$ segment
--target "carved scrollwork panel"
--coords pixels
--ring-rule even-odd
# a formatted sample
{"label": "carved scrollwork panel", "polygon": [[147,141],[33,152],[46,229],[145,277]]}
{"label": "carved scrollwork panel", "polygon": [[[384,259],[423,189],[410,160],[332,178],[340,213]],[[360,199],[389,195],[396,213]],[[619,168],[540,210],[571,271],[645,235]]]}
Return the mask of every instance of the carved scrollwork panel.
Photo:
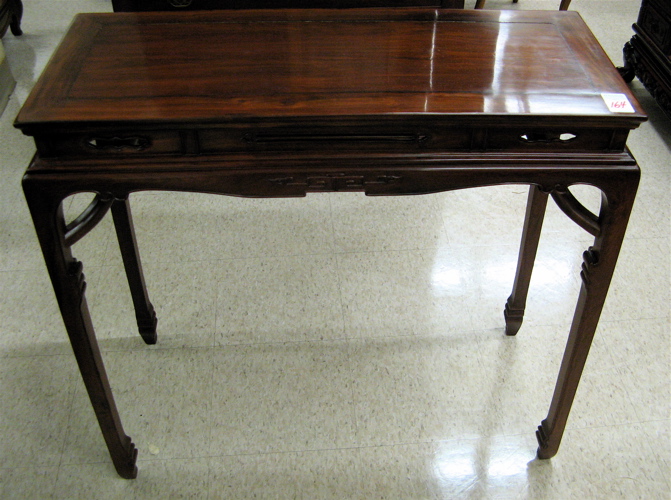
{"label": "carved scrollwork panel", "polygon": [[530,144],[539,143],[567,143],[576,139],[577,135],[570,132],[549,132],[546,131],[542,132],[529,132],[521,135],[519,138],[521,142]]}
{"label": "carved scrollwork panel", "polygon": [[586,286],[590,284],[591,275],[595,267],[598,266],[600,256],[598,251],[591,246],[588,250],[583,253],[583,259],[584,261],[581,267],[581,271],[580,275],[582,280]]}
{"label": "carved scrollwork panel", "polygon": [[82,238],[95,227],[106,214],[114,201],[114,197],[110,194],[97,194],[88,206],[79,216],[66,226],[64,241],[66,246],[71,246]]}
{"label": "carved scrollwork panel", "polygon": [[148,137],[139,136],[121,137],[115,136],[113,137],[91,137],[86,139],[85,143],[88,147],[96,150],[105,151],[113,150],[116,151],[121,151],[129,149],[137,151],[141,151],[147,148],[151,145],[151,141]]}
{"label": "carved scrollwork panel", "polygon": [[179,8],[185,8],[190,6],[193,2],[193,0],[167,0],[167,1],[172,7]]}
{"label": "carved scrollwork panel", "polygon": [[317,191],[340,191],[363,190],[368,186],[381,185],[386,185],[398,182],[403,177],[395,175],[385,175],[369,176],[357,175],[333,174],[332,175],[312,176],[288,176],[269,178],[268,181],[272,184],[284,186],[297,186],[305,189],[306,192]]}

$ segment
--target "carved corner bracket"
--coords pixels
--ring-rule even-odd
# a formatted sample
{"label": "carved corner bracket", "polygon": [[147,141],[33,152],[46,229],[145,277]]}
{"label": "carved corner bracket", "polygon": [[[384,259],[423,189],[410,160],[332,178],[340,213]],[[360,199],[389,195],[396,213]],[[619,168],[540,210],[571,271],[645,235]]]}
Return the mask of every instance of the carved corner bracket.
{"label": "carved corner bracket", "polygon": [[599,217],[582,205],[573,195],[567,187],[561,186],[555,186],[550,192],[553,199],[559,208],[572,220],[583,229],[594,236],[598,236],[601,230]]}
{"label": "carved corner bracket", "polygon": [[92,230],[102,219],[110,208],[114,200],[114,196],[108,193],[97,194],[84,211],[76,218],[66,226],[65,231],[64,242],[66,246],[71,246],[82,238]]}

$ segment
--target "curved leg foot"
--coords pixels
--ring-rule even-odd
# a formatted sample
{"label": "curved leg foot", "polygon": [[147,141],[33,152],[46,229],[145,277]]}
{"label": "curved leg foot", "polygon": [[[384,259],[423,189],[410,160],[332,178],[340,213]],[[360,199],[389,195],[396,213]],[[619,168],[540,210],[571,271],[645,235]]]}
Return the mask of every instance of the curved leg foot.
{"label": "curved leg foot", "polygon": [[152,304],[148,302],[148,312],[147,310],[148,317],[144,318],[137,318],[139,332],[146,344],[153,345],[157,343],[157,318]]}
{"label": "curved leg foot", "polygon": [[511,305],[513,297],[510,296],[505,306],[504,312],[505,326],[505,334],[509,336],[513,336],[517,334],[523,323],[524,309],[512,309]]}
{"label": "curved leg foot", "polygon": [[10,23],[10,29],[13,35],[16,36],[20,36],[24,33],[20,27],[20,20],[16,18]]}
{"label": "curved leg foot", "polygon": [[138,469],[136,463],[138,451],[129,437],[127,446],[128,454],[117,459],[113,458],[114,466],[119,476],[125,479],[135,479],[138,473]]}
{"label": "curved leg foot", "polygon": [[625,82],[629,83],[634,80],[635,74],[635,63],[636,57],[634,49],[629,41],[623,46],[623,56],[624,66],[616,68],[620,74],[625,81]]}
{"label": "curved leg foot", "polygon": [[14,13],[12,16],[10,23],[10,30],[14,36],[21,36],[23,33],[20,26],[21,21],[23,12],[23,6],[21,0],[15,0],[14,5]]}
{"label": "curved leg foot", "polygon": [[618,67],[617,69],[620,74],[620,75],[626,83],[628,83],[632,82],[635,76],[635,71],[632,69],[625,67]]}
{"label": "curved leg foot", "polygon": [[538,428],[536,435],[539,446],[537,450],[537,455],[539,459],[549,459],[556,455],[558,449],[559,443],[557,442],[555,446],[552,446],[548,437],[548,435],[544,427],[547,421],[545,419]]}

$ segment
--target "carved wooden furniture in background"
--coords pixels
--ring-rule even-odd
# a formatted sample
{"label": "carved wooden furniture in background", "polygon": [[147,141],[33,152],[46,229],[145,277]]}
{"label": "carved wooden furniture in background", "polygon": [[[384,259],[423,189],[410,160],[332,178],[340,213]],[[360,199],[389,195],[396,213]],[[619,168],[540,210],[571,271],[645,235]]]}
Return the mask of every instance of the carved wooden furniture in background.
{"label": "carved wooden furniture in background", "polygon": [[13,35],[20,36],[22,32],[20,25],[23,12],[22,0],[0,0],[0,37],[4,36],[8,27],[9,27]]}
{"label": "carved wooden furniture in background", "polygon": [[[561,0],[559,10],[568,10],[571,0]],[[476,0],[475,8],[480,9],[484,8],[485,2],[487,0]],[[518,0],[512,0],[512,3],[518,3]]]}
{"label": "carved wooden furniture in background", "polygon": [[[551,458],[557,451],[615,266],[638,185],[639,168],[626,147],[628,132],[647,118],[578,13],[552,12],[413,9],[360,9],[91,14],[78,16],[18,115],[16,126],[35,138],[37,152],[23,179],[24,190],[70,340],[94,409],[117,471],[125,478],[136,477],[136,449],[121,425],[86,303],[82,264],[73,257],[70,246],[88,233],[111,207],[142,336],[147,343],[156,343],[156,319],[144,283],[130,212],[129,193],[144,190],[187,191],[258,197],[299,197],[319,191],[362,191],[369,195],[425,194],[462,188],[515,183],[531,186],[516,279],[505,308],[506,334],[515,335],[520,327],[548,193],[570,218],[596,238],[584,255],[581,290],[549,413],[537,431],[540,458]],[[601,213],[593,215],[570,194],[571,185],[587,183],[603,191]],[[71,224],[64,221],[62,201],[78,191],[98,194],[89,208]]]}
{"label": "carved wooden furniture in background", "polygon": [[364,8],[387,7],[421,7],[464,8],[464,0],[112,0],[114,12],[147,11],[172,11],[235,9],[253,9],[302,8]]}
{"label": "carved wooden furniture in background", "polygon": [[637,22],[632,26],[636,33],[624,48],[624,54],[625,66],[621,71],[626,80],[631,81],[636,75],[647,89],[669,116],[671,116],[671,3],[667,0],[643,0],[640,9]]}

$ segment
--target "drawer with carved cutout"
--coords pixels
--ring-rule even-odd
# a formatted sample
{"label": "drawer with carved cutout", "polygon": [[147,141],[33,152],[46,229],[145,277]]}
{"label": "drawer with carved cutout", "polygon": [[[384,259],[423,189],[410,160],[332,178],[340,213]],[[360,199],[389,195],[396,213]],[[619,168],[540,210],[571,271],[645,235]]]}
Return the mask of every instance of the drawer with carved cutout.
{"label": "drawer with carved cutout", "polygon": [[487,135],[485,149],[489,151],[531,151],[536,152],[551,151],[555,152],[570,151],[622,151],[625,146],[628,130],[600,129],[596,128],[582,129],[573,127],[567,128],[530,128],[523,128],[489,129]]}
{"label": "drawer with carved cutout", "polygon": [[50,134],[44,137],[36,134],[36,142],[39,153],[43,157],[85,156],[134,155],[147,155],[178,154],[182,152],[182,139],[179,131],[146,131],[136,132],[115,131],[111,132],[102,131],[97,133],[81,134]]}

